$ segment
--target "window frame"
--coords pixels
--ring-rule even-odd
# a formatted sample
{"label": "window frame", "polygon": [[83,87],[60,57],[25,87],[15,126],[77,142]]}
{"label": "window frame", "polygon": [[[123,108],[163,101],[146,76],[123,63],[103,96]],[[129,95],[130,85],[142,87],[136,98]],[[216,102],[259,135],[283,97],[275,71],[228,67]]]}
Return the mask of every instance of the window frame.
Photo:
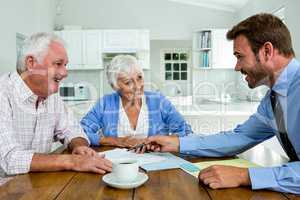
{"label": "window frame", "polygon": [[[161,65],[161,70],[162,74],[161,79],[163,82],[180,82],[184,83],[189,82],[191,74],[190,72],[191,60],[191,50],[188,48],[171,48],[173,49],[168,48],[166,49],[161,49],[160,57]],[[185,60],[181,60],[180,58],[180,54],[185,54],[187,55],[187,59]],[[174,76],[173,76],[177,71],[179,74],[179,80],[174,80]],[[178,60],[174,60],[172,59],[174,54],[175,54],[178,53],[179,57],[179,59]],[[165,54],[169,54],[167,53],[171,54],[171,58],[170,60],[166,60],[165,58]],[[171,70],[166,70],[165,64],[171,64]],[[169,80],[166,79],[166,75],[167,73],[171,73],[171,79]],[[186,80],[182,80],[181,76],[183,76],[181,74],[186,72]],[[174,64],[179,64],[179,69],[177,70],[174,69]],[[186,64],[186,70],[182,70],[182,64]]]}

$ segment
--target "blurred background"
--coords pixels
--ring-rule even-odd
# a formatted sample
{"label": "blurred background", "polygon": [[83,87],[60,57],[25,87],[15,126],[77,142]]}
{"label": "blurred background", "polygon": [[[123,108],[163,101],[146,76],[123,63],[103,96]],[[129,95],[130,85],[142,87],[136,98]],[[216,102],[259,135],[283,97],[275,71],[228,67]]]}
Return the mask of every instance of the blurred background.
{"label": "blurred background", "polygon": [[[290,29],[295,51],[298,58],[300,51],[300,30],[297,20],[297,13],[300,7],[300,2],[296,0],[180,0],[45,0],[13,0],[9,1],[1,0],[0,19],[2,27],[0,34],[1,41],[0,74],[15,70],[16,57],[25,38],[34,32],[43,31],[54,32],[65,40],[70,60],[68,67],[69,77],[61,83],[60,94],[73,111],[79,120],[99,98],[113,91],[106,81],[105,67],[116,54],[129,54],[137,57],[145,73],[145,89],[161,92],[171,101],[191,125],[195,133],[210,134],[234,128],[237,124],[245,121],[249,116],[255,112],[259,102],[269,88],[263,87],[250,90],[242,75],[234,70],[236,60],[233,54],[232,42],[226,40],[225,34],[233,25],[251,15],[262,12],[273,13],[282,19]],[[273,138],[263,144],[280,153],[284,154],[276,139]]]}

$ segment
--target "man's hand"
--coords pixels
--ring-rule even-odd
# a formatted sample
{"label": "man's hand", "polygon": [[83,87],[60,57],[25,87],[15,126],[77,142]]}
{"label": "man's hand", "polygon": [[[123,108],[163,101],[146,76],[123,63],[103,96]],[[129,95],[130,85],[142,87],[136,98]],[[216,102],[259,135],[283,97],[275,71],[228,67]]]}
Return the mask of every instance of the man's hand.
{"label": "man's hand", "polygon": [[72,163],[71,169],[77,171],[88,172],[92,172],[96,173],[103,174],[107,172],[111,172],[112,170],[112,162],[104,158],[104,155],[100,155],[96,154],[95,156],[76,155],[72,155],[71,161]]}
{"label": "man's hand", "polygon": [[72,152],[72,154],[83,155],[91,156],[95,156],[97,153],[92,149],[86,146],[78,146],[74,148]]}
{"label": "man's hand", "polygon": [[104,158],[104,155],[101,156],[97,154],[93,156],[82,155],[74,154],[50,154],[52,155],[34,153],[31,164],[30,169],[30,171],[51,171],[70,170],[86,172],[91,172],[103,174],[106,172],[110,172],[112,169],[112,162]]}
{"label": "man's hand", "polygon": [[229,166],[218,165],[214,165],[204,169],[200,172],[198,177],[201,182],[213,189],[224,188],[231,188],[241,186],[247,186],[251,184],[249,176],[248,169],[244,168]]}
{"label": "man's hand", "polygon": [[89,145],[88,141],[86,139],[79,137],[75,137],[77,138],[73,138],[69,144],[68,146],[69,148],[72,152],[73,153],[76,148],[81,147],[88,147]]}
{"label": "man's hand", "polygon": [[179,140],[178,136],[175,135],[171,136],[166,136],[158,135],[156,136],[148,137],[145,143],[146,145],[146,149],[143,150],[145,150],[159,152],[179,152]]}

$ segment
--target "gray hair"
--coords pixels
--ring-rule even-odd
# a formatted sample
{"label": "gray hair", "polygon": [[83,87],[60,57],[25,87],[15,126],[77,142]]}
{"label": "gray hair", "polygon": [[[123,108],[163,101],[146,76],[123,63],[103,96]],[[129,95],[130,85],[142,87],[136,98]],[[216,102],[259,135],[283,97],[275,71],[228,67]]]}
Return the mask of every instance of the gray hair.
{"label": "gray hair", "polygon": [[63,45],[64,45],[64,43],[62,39],[55,35],[50,33],[40,32],[42,33],[38,33],[34,34],[24,41],[24,43],[18,56],[17,61],[16,68],[19,73],[21,73],[27,70],[25,63],[26,57],[30,55],[34,56],[37,59],[38,63],[41,63],[46,55],[49,45],[53,42],[57,42]]}
{"label": "gray hair", "polygon": [[143,71],[137,60],[134,56],[130,55],[116,55],[112,60],[109,65],[106,66],[106,73],[108,82],[112,87],[114,89],[118,88],[117,82],[118,76],[120,73],[124,72],[128,74],[132,71],[134,70],[142,73],[143,77],[144,75]]}

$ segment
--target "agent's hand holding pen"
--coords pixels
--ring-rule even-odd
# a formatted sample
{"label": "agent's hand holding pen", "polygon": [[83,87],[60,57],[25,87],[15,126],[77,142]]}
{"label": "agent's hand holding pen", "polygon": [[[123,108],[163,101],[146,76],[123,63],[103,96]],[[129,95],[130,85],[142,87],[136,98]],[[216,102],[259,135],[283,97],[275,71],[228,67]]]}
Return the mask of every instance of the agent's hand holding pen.
{"label": "agent's hand holding pen", "polygon": [[144,140],[144,141],[128,149],[127,151],[131,151],[138,154],[142,154],[146,152],[149,152],[154,151],[150,149],[152,148],[153,150],[156,145],[158,148],[158,145],[153,144],[155,143],[151,144],[148,144],[146,143],[147,139]]}
{"label": "agent's hand holding pen", "polygon": [[134,152],[139,153],[143,153],[147,151],[160,152],[179,152],[179,139],[177,135],[168,136],[156,135],[158,136],[153,136],[149,137],[142,143],[134,147],[133,148]]}
{"label": "agent's hand holding pen", "polygon": [[137,153],[138,154],[146,152],[147,150],[146,144],[143,142],[141,143],[136,145],[128,149],[127,151],[131,151]]}

